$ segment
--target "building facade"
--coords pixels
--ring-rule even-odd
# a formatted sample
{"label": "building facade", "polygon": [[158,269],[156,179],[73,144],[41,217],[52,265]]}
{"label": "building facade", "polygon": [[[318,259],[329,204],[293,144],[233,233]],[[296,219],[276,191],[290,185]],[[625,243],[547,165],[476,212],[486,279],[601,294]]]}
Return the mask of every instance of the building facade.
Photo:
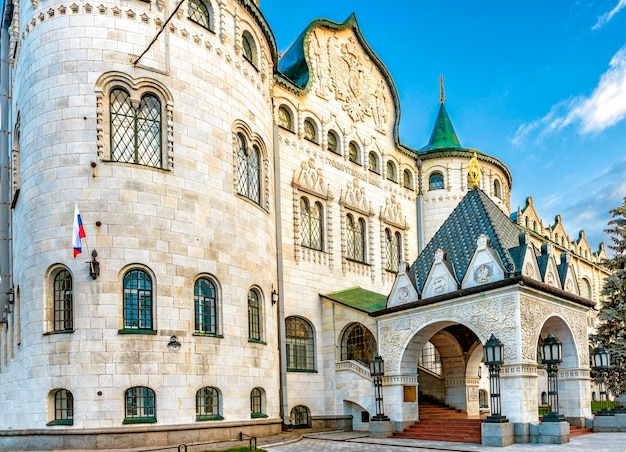
{"label": "building facade", "polygon": [[[377,351],[392,365],[384,387],[397,428],[418,419],[418,401],[403,401],[404,388],[437,396],[469,412],[479,412],[477,371],[487,330],[465,323],[462,315],[429,303],[434,320],[421,324],[420,301],[442,295],[419,279],[424,272],[449,269],[430,245],[457,207],[470,196],[489,199],[488,211],[525,235],[524,243],[507,242],[511,249],[526,245],[533,271],[523,276],[540,282],[531,304],[549,302],[561,307],[542,311],[523,351],[506,355],[512,367],[529,364],[519,382],[536,391],[537,364],[530,351],[551,327],[569,337],[577,375],[569,385],[580,395],[564,402],[573,419],[590,415],[582,407],[589,397],[586,329],[606,271],[599,265],[605,251],[593,252],[582,233],[572,241],[557,216],[554,225],[544,226],[530,199],[509,218],[512,174],[501,160],[460,144],[442,99],[433,132],[425,147],[415,150],[399,142],[400,101],[390,74],[363,37],[353,16],[342,23],[314,20],[279,59],[274,36],[257,3],[249,0],[125,1],[118,3],[64,3],[53,0],[6,1],[2,3],[0,235],[3,315],[0,336],[0,445],[7,448],[37,449],[66,447],[101,448],[189,443],[236,436],[236,432],[259,435],[280,431],[283,426],[327,425],[367,429],[365,412],[375,413],[368,363]],[[442,363],[440,375],[418,377],[423,349],[470,354],[471,359]],[[537,401],[517,391],[504,413],[521,422],[531,422]],[[452,271],[446,292],[456,307],[475,302],[464,293],[465,283]],[[73,255],[72,226],[78,211],[85,231],[81,254]],[[467,176],[473,155],[480,164],[480,184],[473,190]],[[488,242],[459,251],[470,258],[478,248],[491,257]],[[503,268],[498,279],[514,278],[519,267]],[[513,312],[520,312],[519,296],[505,296]],[[403,342],[390,338],[390,331],[405,331]],[[517,322],[501,330],[512,340]],[[422,269],[419,258],[429,253],[432,263]]]}

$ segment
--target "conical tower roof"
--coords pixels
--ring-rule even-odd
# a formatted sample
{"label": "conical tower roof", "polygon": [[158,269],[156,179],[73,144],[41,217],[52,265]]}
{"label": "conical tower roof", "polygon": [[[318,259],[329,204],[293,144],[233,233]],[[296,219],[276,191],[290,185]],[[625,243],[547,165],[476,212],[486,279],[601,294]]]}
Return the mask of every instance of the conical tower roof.
{"label": "conical tower roof", "polygon": [[444,103],[441,102],[440,107],[428,145],[427,145],[420,149],[420,152],[425,152],[442,149],[463,149],[461,145],[445,107]]}

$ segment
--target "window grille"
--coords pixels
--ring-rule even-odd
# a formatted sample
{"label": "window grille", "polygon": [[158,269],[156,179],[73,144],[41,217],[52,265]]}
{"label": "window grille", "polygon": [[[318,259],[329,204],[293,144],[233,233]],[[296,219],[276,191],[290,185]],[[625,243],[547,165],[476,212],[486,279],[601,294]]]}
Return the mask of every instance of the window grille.
{"label": "window grille", "polygon": [[436,173],[431,174],[429,178],[429,190],[436,190],[443,189],[444,187],[443,175],[440,173],[436,172]]}
{"label": "window grille", "polygon": [[153,329],[152,314],[152,282],[150,276],[145,272],[141,270],[131,270],[124,275],[124,306],[123,310],[124,314],[124,328],[131,329]]}
{"label": "window grille", "polygon": [[196,420],[211,420],[224,419],[221,415],[219,403],[219,392],[216,388],[208,387],[204,387],[197,391],[196,396]]}
{"label": "window grille", "polygon": [[71,392],[65,389],[60,389],[55,392],[54,397],[55,414],[54,419],[56,421],[73,421],[73,414],[74,410],[73,405],[73,396]]}
{"label": "window grille", "polygon": [[323,248],[323,207],[318,201],[311,205],[306,197],[302,197],[300,205],[301,212],[301,246],[321,251]]}
{"label": "window grille", "polygon": [[256,291],[250,290],[248,294],[248,324],[249,340],[256,341],[261,341],[262,337],[261,336],[262,333],[261,328],[261,316],[259,296]]}
{"label": "window grille", "polygon": [[442,367],[441,358],[439,353],[435,346],[429,341],[423,348],[418,361],[419,366],[424,368],[437,375],[441,375],[442,371]]}
{"label": "window grille", "polygon": [[314,370],[314,343],[313,330],[311,326],[306,320],[296,317],[288,317],[286,320],[286,337],[287,371],[310,371]]}
{"label": "window grille", "polygon": [[125,421],[152,422],[156,422],[156,403],[154,391],[152,389],[145,387],[134,387],[127,390],[125,396]]}
{"label": "window grille", "polygon": [[53,328],[55,332],[64,331],[71,331],[73,328],[73,296],[72,277],[69,271],[63,269],[54,276],[54,323]]}
{"label": "window grille", "polygon": [[365,327],[359,323],[355,323],[348,327],[348,329],[344,332],[341,344],[341,360],[356,360],[368,366],[375,354],[377,348],[375,339],[371,332]]}
{"label": "window grille", "polygon": [[217,334],[217,301],[216,288],[214,283],[208,279],[204,278],[199,278],[194,285],[195,332],[214,335]]}
{"label": "window grille", "polygon": [[237,174],[238,190],[239,194],[247,198],[260,205],[260,151],[256,145],[249,147],[247,141],[243,135],[238,134]]}
{"label": "window grille", "polygon": [[197,23],[207,29],[211,30],[211,16],[209,10],[205,4],[200,0],[189,0],[188,5],[189,6],[188,10],[189,18],[193,21]]}
{"label": "window grille", "polygon": [[346,219],[347,235],[347,258],[359,262],[365,262],[365,221],[361,218],[355,221],[352,215],[348,214]]}

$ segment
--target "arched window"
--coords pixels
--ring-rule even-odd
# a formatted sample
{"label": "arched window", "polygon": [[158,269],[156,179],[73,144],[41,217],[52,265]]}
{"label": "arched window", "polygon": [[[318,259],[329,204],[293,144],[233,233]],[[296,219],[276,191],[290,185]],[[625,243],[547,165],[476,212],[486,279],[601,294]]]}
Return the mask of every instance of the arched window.
{"label": "arched window", "polygon": [[208,30],[213,31],[212,22],[212,11],[210,3],[206,4],[201,0],[188,0],[188,14],[190,19]]}
{"label": "arched window", "polygon": [[127,332],[147,330],[153,331],[153,306],[152,279],[144,270],[134,269],[129,271],[124,275],[123,282],[123,306],[124,328],[123,332]]}
{"label": "arched window", "polygon": [[399,263],[402,258],[401,247],[402,243],[401,238],[401,234],[398,232],[393,233],[389,228],[385,228],[385,251],[386,269],[387,271],[396,272],[398,271]]}
{"label": "arched window", "polygon": [[397,182],[397,177],[398,177],[396,169],[396,165],[390,160],[388,161],[387,162],[386,168],[387,176],[386,174],[387,179],[393,181],[393,182]]}
{"label": "arched window", "polygon": [[237,164],[237,188],[239,194],[247,198],[260,205],[261,201],[260,194],[260,151],[256,145],[250,147],[245,137],[241,133],[237,135],[238,141]]}
{"label": "arched window", "polygon": [[293,408],[290,413],[290,417],[293,428],[304,428],[311,427],[311,417],[309,409],[305,406],[299,405]]}
{"label": "arched window", "polygon": [[285,318],[286,339],[287,371],[315,371],[314,358],[314,340],[313,329],[309,322],[301,317],[291,317]]}
{"label": "arched window", "polygon": [[525,217],[525,227],[528,228],[529,228],[530,224],[530,222],[529,217]]}
{"label": "arched window", "polygon": [[217,291],[214,282],[207,278],[199,278],[194,285],[194,300],[195,322],[195,332],[201,334],[216,335],[218,331],[218,306]]}
{"label": "arched window", "polygon": [[327,134],[327,149],[332,152],[337,154],[341,154],[340,148],[339,145],[339,140],[337,134],[332,130],[330,130]]}
{"label": "arched window", "polygon": [[304,138],[309,141],[317,144],[318,142],[317,133],[317,129],[315,123],[311,118],[307,118],[304,122],[304,127],[303,125],[304,133]]}
{"label": "arched window", "polygon": [[502,198],[501,187],[500,181],[497,179],[495,179],[493,184],[493,188],[494,196],[500,199]]}
{"label": "arched window", "polygon": [[413,189],[413,178],[411,172],[407,169],[406,168],[403,172],[403,186],[408,189]]}
{"label": "arched window", "polygon": [[73,331],[73,284],[72,277],[69,271],[64,269],[58,272],[54,278],[54,313],[53,328],[55,332]]}
{"label": "arched window", "polygon": [[154,391],[147,387],[132,387],[125,392],[125,418],[123,423],[152,423],[156,422],[156,400]]}
{"label": "arched window", "polygon": [[257,60],[256,55],[257,53],[256,48],[256,44],[250,32],[246,30],[242,34],[242,53],[244,58],[254,66],[256,67],[256,62]]}
{"label": "arched window", "polygon": [[424,368],[437,375],[441,375],[442,371],[442,364],[440,355],[436,347],[429,341],[425,345],[422,350],[419,358],[418,365]]}
{"label": "arched window", "polygon": [[222,420],[223,418],[221,411],[220,396],[219,390],[213,387],[203,387],[196,392],[196,421],[218,420]]}
{"label": "arched window", "polygon": [[265,394],[263,389],[257,387],[252,390],[250,396],[250,400],[251,418],[266,418],[268,414],[265,414]]}
{"label": "arched window", "polygon": [[349,144],[349,159],[350,161],[355,163],[360,164],[360,154],[358,145],[353,141],[352,140]]}
{"label": "arched window", "polygon": [[[595,391],[593,391],[592,394],[592,402],[596,402],[597,400],[597,395]],[[542,394],[545,394],[545,392],[541,394],[544,395]],[[543,397],[542,397],[542,401],[543,401]]]}
{"label": "arched window", "polygon": [[372,151],[370,151],[368,155],[368,169],[373,172],[379,174],[380,174],[379,163],[378,157],[376,153]]}
{"label": "arched window", "polygon": [[366,232],[365,221],[361,218],[356,219],[349,213],[346,218],[347,242],[347,258],[359,262],[365,262],[366,255],[365,254],[365,242]]}
{"label": "arched window", "polygon": [[323,208],[320,202],[315,202],[312,206],[306,197],[302,197],[300,201],[301,233],[301,246],[321,251],[323,248]]}
{"label": "arched window", "polygon": [[482,408],[488,408],[488,394],[486,390],[480,388],[479,393],[479,407]]}
{"label": "arched window", "polygon": [[293,132],[293,123],[292,116],[290,110],[284,105],[279,107],[278,112],[278,126],[282,128]]}
{"label": "arched window", "polygon": [[129,93],[123,89],[115,89],[111,92],[110,103],[111,125],[111,161],[139,164],[158,168],[162,167],[161,154],[161,102],[154,94],[143,94],[137,108],[132,105]]}
{"label": "arched window", "polygon": [[377,348],[375,339],[371,332],[366,327],[359,323],[353,323],[347,327],[343,334],[341,342],[341,360],[355,360],[361,362],[367,366],[373,358]]}
{"label": "arched window", "polygon": [[252,288],[248,293],[248,325],[249,341],[256,342],[260,342],[262,339],[262,327],[261,314],[262,316],[261,308],[260,297],[257,291]]}
{"label": "arched window", "polygon": [[429,190],[437,190],[442,189],[444,188],[444,184],[443,175],[439,172],[435,172],[430,175],[429,180]]}
{"label": "arched window", "polygon": [[533,223],[533,231],[536,232],[537,232],[537,223],[535,220]]}
{"label": "arched window", "polygon": [[541,404],[543,405],[547,405],[548,403],[548,397],[546,392],[544,390],[541,394]]}
{"label": "arched window", "polygon": [[73,405],[73,396],[71,392],[65,389],[58,389],[53,392],[52,397],[54,405],[54,419],[46,425],[73,425],[73,414],[74,410]]}

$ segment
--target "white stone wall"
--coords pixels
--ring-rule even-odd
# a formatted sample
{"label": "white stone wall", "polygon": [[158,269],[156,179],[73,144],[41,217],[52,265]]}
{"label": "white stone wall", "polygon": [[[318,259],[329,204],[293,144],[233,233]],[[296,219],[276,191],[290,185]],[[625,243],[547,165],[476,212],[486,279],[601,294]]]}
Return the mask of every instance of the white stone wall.
{"label": "white stone wall", "polygon": [[[21,29],[24,36],[15,66],[14,107],[21,115],[21,193],[13,214],[14,283],[20,294],[21,344],[3,338],[5,348],[9,343],[0,374],[0,392],[5,403],[0,411],[0,429],[43,428],[52,416],[47,394],[55,388],[67,388],[74,394],[75,428],[119,427],[124,419],[124,391],[133,386],[148,386],[156,392],[158,424],[195,423],[195,391],[204,386],[218,387],[223,397],[224,420],[250,420],[250,392],[255,386],[265,389],[268,416],[278,418],[277,315],[270,302],[271,287],[275,282],[276,256],[273,193],[272,116],[270,108],[271,53],[260,29],[249,15],[232,0],[215,9],[216,35],[188,20],[185,5],[141,62],[133,67],[131,57],[141,54],[176,4],[170,1],[163,10],[157,3],[102,4],[102,9],[81,4],[75,10],[46,2],[34,10],[31,2],[20,2]],[[166,170],[99,160],[97,137],[96,80],[110,70],[122,73],[135,80],[147,78],[163,85],[171,95],[173,107],[173,166]],[[130,265],[139,265],[153,274],[154,335],[118,334],[123,325],[121,278]],[[264,146],[263,202],[261,207],[236,194],[233,152],[233,123],[241,120]],[[49,335],[50,267],[60,264],[68,266],[74,281],[74,333]],[[219,286],[221,337],[194,336],[193,286],[196,276],[213,275]],[[248,343],[247,292],[253,286],[262,294],[264,343]],[[79,204],[89,247],[74,261],[70,253],[74,202]],[[241,57],[237,37],[249,26],[258,46],[258,70]],[[101,273],[96,282],[89,277],[86,262],[92,249],[97,250]],[[176,352],[167,350],[169,336],[176,335],[183,346]]]}

